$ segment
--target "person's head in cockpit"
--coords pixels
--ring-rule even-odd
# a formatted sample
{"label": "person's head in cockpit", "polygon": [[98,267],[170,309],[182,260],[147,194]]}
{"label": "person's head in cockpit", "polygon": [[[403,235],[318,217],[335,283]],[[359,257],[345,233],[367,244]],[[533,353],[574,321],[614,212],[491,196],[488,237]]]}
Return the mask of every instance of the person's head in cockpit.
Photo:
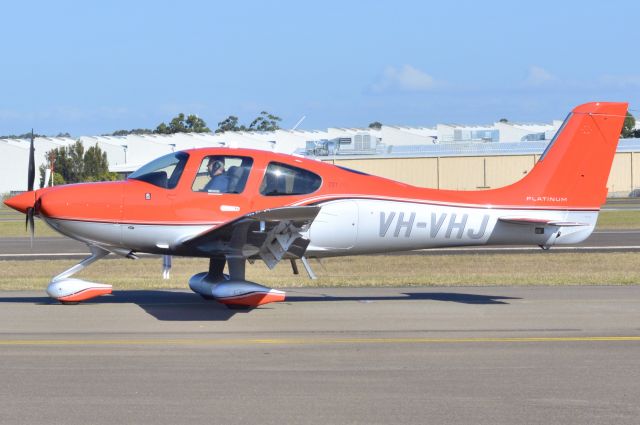
{"label": "person's head in cockpit", "polygon": [[211,179],[205,187],[206,191],[226,193],[228,189],[229,181],[228,177],[225,173],[225,167],[224,160],[219,158],[212,157],[208,159],[207,169]]}
{"label": "person's head in cockpit", "polygon": [[221,174],[225,171],[224,164],[224,162],[220,159],[214,158],[210,158],[207,165],[207,168],[210,176],[213,177],[217,176]]}

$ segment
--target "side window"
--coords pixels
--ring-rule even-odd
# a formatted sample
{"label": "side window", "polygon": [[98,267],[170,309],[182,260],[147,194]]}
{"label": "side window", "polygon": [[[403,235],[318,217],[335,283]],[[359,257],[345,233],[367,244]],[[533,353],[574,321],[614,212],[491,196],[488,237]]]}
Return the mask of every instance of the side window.
{"label": "side window", "polygon": [[322,182],[321,177],[309,171],[303,169],[280,163],[273,162],[268,165],[263,181],[260,186],[260,194],[267,196],[294,195],[308,194],[318,190]]}
{"label": "side window", "polygon": [[195,191],[213,193],[240,193],[244,190],[253,162],[253,158],[221,155],[207,156],[202,161],[192,185],[192,190]]}

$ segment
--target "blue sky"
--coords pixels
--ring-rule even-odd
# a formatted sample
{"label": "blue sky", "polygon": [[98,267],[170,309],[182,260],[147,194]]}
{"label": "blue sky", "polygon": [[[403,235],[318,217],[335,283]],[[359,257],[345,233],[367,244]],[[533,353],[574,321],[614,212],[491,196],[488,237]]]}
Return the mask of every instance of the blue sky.
{"label": "blue sky", "polygon": [[333,126],[367,126],[372,120],[395,125],[433,125],[439,122],[488,123],[505,117],[513,121],[548,121],[563,118],[574,105],[591,100],[623,100],[638,108],[640,101],[640,1],[546,1],[524,2],[492,1],[382,1],[356,2],[327,0],[313,3],[286,1],[261,2],[130,1],[101,2],[61,1],[26,1],[3,4],[1,32],[2,44],[0,90],[0,134],[24,133],[33,127],[39,133],[69,132],[74,136],[98,134],[139,127],[152,128],[181,112],[198,114],[213,128],[230,113],[247,123],[264,109],[283,118],[282,127],[292,127],[301,116],[307,116],[300,128],[311,129]]}

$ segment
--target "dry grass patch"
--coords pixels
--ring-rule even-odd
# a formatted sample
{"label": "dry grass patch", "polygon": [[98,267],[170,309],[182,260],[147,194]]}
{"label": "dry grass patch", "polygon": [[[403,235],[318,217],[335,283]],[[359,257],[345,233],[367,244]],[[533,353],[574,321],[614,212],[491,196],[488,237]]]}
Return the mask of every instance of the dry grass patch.
{"label": "dry grass patch", "polygon": [[636,229],[640,228],[640,211],[619,210],[621,211],[601,211],[598,218],[597,225],[597,229]]}
{"label": "dry grass patch", "polygon": [[[0,203],[1,207],[0,208],[0,237],[28,237],[29,235],[25,227],[25,215],[9,208],[8,208]],[[45,237],[57,236],[62,237],[62,235],[52,229],[39,219],[37,217],[34,222],[35,224],[35,233],[36,237],[41,236]]]}
{"label": "dry grass patch", "polygon": [[[4,221],[0,220],[0,237],[28,237],[29,234],[25,226],[24,216],[22,216],[20,220],[11,220]],[[60,233],[56,232],[39,219],[34,220],[35,226],[35,237],[52,237],[54,236],[63,237]]]}
{"label": "dry grass patch", "polygon": [[[558,253],[542,252],[529,254],[493,254],[378,256],[342,257],[323,260],[326,270],[312,260],[312,266],[320,279],[313,281],[308,279],[300,264],[300,276],[293,276],[288,262],[283,262],[270,272],[260,261],[247,267],[247,279],[273,287],[282,288],[292,287],[365,286],[445,286],[462,285],[466,286],[505,285],[591,285],[598,284],[615,285],[640,284],[640,270],[637,266],[638,253]],[[174,258],[171,280],[161,280],[161,260],[157,258],[146,258],[137,261],[122,259],[109,259],[97,262],[76,276],[88,280],[113,284],[115,289],[143,289],[186,288],[189,276],[208,269],[208,261],[204,259]],[[32,261],[0,261],[0,290],[44,289],[52,277],[78,262],[63,260],[36,260]]]}

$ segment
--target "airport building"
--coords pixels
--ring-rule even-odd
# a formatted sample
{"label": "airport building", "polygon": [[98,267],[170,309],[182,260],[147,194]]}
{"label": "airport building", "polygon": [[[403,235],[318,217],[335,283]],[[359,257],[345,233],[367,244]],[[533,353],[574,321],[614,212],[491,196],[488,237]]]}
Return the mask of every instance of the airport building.
{"label": "airport building", "polygon": [[[269,132],[184,133],[169,135],[86,136],[78,138],[86,148],[97,144],[107,155],[111,171],[126,175],[155,158],[174,151],[203,147],[253,148],[306,156],[418,186],[460,190],[474,190],[500,187],[514,182],[530,171],[561,124],[561,120],[546,124],[499,122],[483,126],[440,124],[434,127],[422,127],[382,126],[378,128],[331,128],[316,131],[280,130]],[[608,183],[609,196],[636,196],[635,190],[640,189],[640,139],[621,139]],[[0,164],[4,176],[0,183],[0,194],[26,189],[29,139],[0,139]],[[36,169],[46,163],[45,153],[55,148],[75,143],[77,139],[48,137],[35,139]]]}

